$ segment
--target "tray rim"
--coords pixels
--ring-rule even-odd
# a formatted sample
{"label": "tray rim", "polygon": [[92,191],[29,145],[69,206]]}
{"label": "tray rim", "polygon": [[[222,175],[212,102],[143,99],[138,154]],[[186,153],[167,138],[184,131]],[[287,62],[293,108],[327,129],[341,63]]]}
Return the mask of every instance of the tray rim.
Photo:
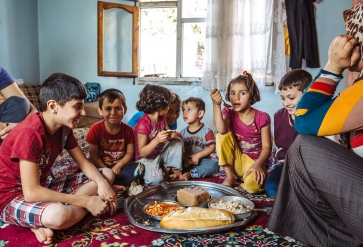
{"label": "tray rim", "polygon": [[180,230],[168,229],[145,225],[140,223],[135,220],[131,214],[130,210],[131,206],[144,196],[146,196],[155,193],[160,187],[164,188],[168,187],[185,186],[203,186],[215,187],[226,192],[231,193],[236,196],[243,197],[238,191],[232,188],[219,184],[211,182],[197,181],[178,181],[174,182],[169,182],[163,185],[157,185],[150,187],[139,194],[135,196],[130,196],[125,200],[124,205],[124,211],[129,221],[134,225],[140,228],[151,231],[155,232],[177,234],[197,234],[214,233],[223,231],[228,230],[232,228],[241,226],[246,225],[252,221],[258,214],[255,210],[252,215],[247,218],[242,220],[238,220],[234,223],[229,225],[210,228],[193,229],[185,230]]}

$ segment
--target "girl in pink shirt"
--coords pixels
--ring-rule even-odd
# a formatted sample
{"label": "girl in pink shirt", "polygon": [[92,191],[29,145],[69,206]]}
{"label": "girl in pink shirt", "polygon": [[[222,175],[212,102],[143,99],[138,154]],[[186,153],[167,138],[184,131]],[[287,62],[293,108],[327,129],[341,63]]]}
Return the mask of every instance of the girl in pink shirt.
{"label": "girl in pink shirt", "polygon": [[225,99],[233,104],[231,107],[225,107],[222,111],[221,107],[222,97],[220,93],[217,89],[212,89],[210,96],[213,104],[213,119],[218,133],[216,137],[216,149],[219,159],[219,163],[224,169],[226,176],[223,184],[227,186],[233,186],[236,181],[236,176],[244,181],[240,186],[250,193],[257,193],[262,192],[267,170],[266,162],[271,152],[271,136],[270,127],[271,121],[268,114],[257,110],[250,106],[261,100],[259,90],[250,73],[244,71],[243,74],[231,80],[228,86]]}
{"label": "girl in pink shirt", "polygon": [[176,132],[169,129],[166,116],[169,109],[169,105],[173,100],[173,96],[170,90],[162,86],[151,84],[147,84],[142,90],[139,95],[140,99],[136,104],[137,109],[144,112],[143,116],[139,119],[134,129],[135,143],[135,159],[145,165],[145,172],[144,179],[146,184],[158,184],[164,180],[185,180],[181,172],[182,166],[183,141],[178,137]]}

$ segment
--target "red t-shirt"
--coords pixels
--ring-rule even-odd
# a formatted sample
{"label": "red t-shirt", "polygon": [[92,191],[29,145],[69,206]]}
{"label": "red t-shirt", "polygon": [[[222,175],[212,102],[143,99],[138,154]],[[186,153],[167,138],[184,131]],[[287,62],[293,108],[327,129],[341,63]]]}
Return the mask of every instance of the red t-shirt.
{"label": "red t-shirt", "polygon": [[[14,198],[22,194],[19,159],[27,160],[39,164],[39,176],[41,186],[45,183],[47,177],[50,173],[50,169],[58,155],[62,152],[62,127],[53,136],[47,133],[43,121],[42,113],[35,113],[17,125],[7,136],[0,147],[0,213],[8,203]],[[72,128],[68,132],[68,137],[66,142],[64,148],[68,150],[74,149],[78,144],[73,134]]]}
{"label": "red t-shirt", "polygon": [[[139,160],[142,158],[139,153],[138,142],[137,134],[143,134],[148,136],[148,143],[149,143],[156,137],[158,133],[162,131],[166,128],[166,124],[167,118],[166,116],[160,117],[158,122],[157,124],[153,124],[146,113],[144,113],[144,114],[138,121],[134,129],[135,141],[135,160]],[[159,143],[155,149],[153,150],[151,154],[146,157],[148,159],[155,159],[159,154],[165,144],[163,143]]]}
{"label": "red t-shirt", "polygon": [[106,129],[104,124],[104,120],[99,122],[92,125],[87,135],[86,141],[91,144],[98,146],[99,152],[100,157],[107,166],[111,167],[115,165],[125,156],[128,144],[134,143],[133,129],[128,125],[122,122],[120,131],[114,135],[110,134]]}

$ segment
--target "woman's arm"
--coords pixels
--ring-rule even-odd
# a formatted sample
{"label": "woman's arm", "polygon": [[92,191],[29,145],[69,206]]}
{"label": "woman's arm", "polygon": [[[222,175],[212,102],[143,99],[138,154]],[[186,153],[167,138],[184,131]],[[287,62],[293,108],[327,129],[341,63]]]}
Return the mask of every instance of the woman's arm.
{"label": "woman's arm", "polygon": [[351,113],[357,111],[363,107],[363,103],[360,100],[363,90],[363,81],[358,81],[350,87],[344,90],[335,98],[333,97],[339,82],[342,78],[341,74],[346,68],[351,67],[358,63],[360,56],[359,50],[356,46],[357,41],[351,36],[343,35],[335,38],[329,48],[329,59],[325,67],[314,80],[312,84],[308,87],[300,100],[296,110],[294,126],[298,133],[313,135],[324,136],[347,132],[362,127],[362,122],[356,119],[357,115]]}

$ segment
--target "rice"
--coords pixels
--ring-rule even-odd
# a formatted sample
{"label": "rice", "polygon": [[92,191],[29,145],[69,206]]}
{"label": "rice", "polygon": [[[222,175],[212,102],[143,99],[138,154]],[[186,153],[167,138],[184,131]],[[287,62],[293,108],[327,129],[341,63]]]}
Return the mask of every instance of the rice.
{"label": "rice", "polygon": [[251,210],[252,208],[252,207],[244,203],[239,200],[235,200],[229,201],[218,200],[217,202],[213,203],[210,204],[210,208],[221,209],[223,209],[229,211],[234,214],[239,214],[247,212]]}

